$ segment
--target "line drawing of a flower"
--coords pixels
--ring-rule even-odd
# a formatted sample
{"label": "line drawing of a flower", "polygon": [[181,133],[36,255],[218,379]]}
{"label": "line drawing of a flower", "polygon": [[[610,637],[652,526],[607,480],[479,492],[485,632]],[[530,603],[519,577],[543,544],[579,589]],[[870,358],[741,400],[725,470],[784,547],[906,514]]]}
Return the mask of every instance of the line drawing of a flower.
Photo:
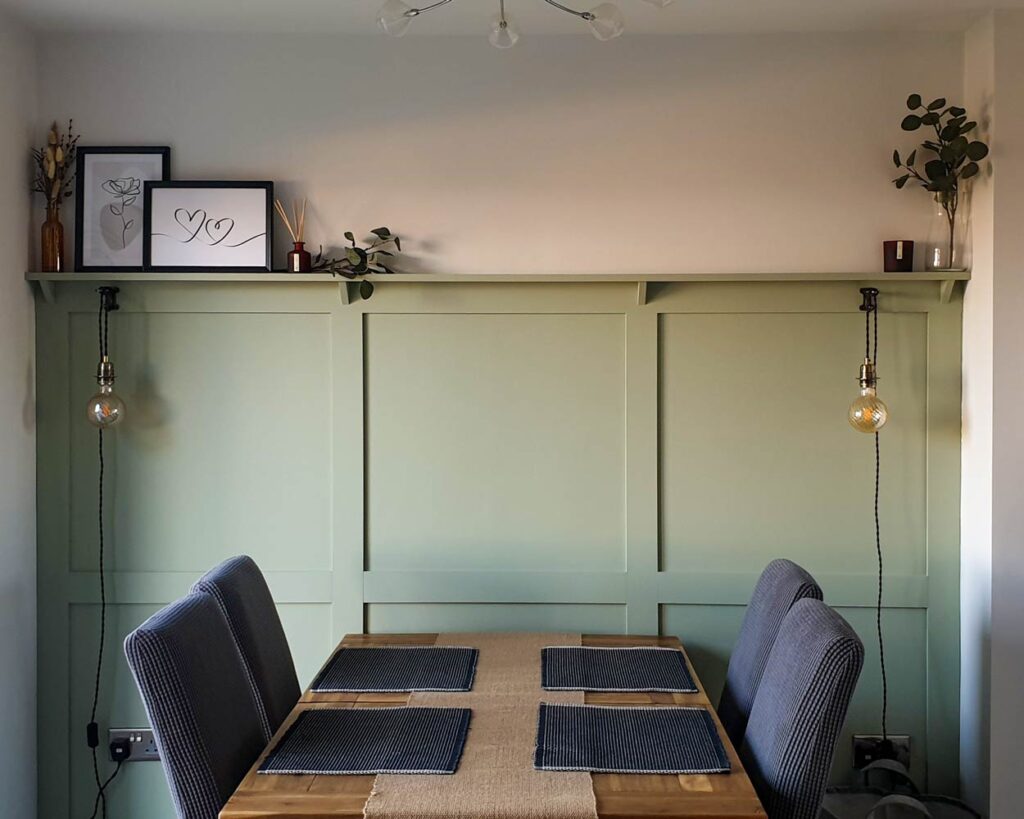
{"label": "line drawing of a flower", "polygon": [[130,219],[126,218],[126,212],[136,201],[141,189],[141,180],[134,177],[123,177],[104,181],[101,186],[102,190],[114,197],[116,201],[111,202],[108,206],[112,214],[121,218],[122,224],[122,249],[127,247],[126,234],[134,224],[134,218]]}

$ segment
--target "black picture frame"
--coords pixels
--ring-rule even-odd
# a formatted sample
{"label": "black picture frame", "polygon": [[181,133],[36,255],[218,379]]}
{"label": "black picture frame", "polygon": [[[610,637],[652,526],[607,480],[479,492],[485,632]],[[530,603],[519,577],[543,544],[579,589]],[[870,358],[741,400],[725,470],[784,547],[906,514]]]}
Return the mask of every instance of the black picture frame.
{"label": "black picture frame", "polygon": [[151,156],[158,155],[162,158],[162,181],[168,181],[171,175],[170,146],[79,146],[76,151],[75,232],[75,270],[82,272],[102,272],[109,271],[140,272],[144,270],[144,260],[139,264],[120,265],[107,263],[103,264],[86,264],[84,247],[86,210],[85,202],[87,175],[86,176],[86,163],[89,157],[118,154]]}
{"label": "black picture frame", "polygon": [[[269,181],[181,180],[156,182],[147,182],[144,187],[143,265],[147,272],[271,272],[273,259],[273,215],[274,183]],[[263,261],[258,265],[219,264],[213,261],[201,264],[162,264],[158,259],[154,261],[153,245],[154,195],[164,190],[248,190],[259,189],[265,192],[265,207],[261,209],[263,217],[264,231],[251,239],[243,240],[242,245],[263,236]],[[186,244],[195,239],[199,230],[204,230],[210,241],[214,239],[209,230],[210,225],[218,226],[225,221],[234,221],[226,217],[210,216],[203,210],[203,223],[192,238],[181,243]],[[189,220],[196,217],[201,209],[191,212],[179,207],[175,212],[184,211]],[[209,247],[220,247],[222,239],[206,242]],[[241,245],[223,245],[225,249]]]}

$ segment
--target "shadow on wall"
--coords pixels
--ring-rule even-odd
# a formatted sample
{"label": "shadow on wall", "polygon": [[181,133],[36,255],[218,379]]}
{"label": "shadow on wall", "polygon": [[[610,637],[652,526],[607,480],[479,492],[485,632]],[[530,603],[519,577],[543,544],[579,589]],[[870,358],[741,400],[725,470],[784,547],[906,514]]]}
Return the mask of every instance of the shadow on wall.
{"label": "shadow on wall", "polygon": [[686,643],[687,652],[712,704],[717,706],[723,689],[730,656],[710,646],[704,645],[697,639]]}
{"label": "shadow on wall", "polygon": [[[651,238],[641,266],[650,272],[878,269],[878,241],[897,226],[910,238],[924,237],[930,212],[924,197],[899,197],[890,191],[893,120],[904,108],[904,89],[939,90],[960,84],[959,39],[944,34],[874,35],[719,37],[634,36],[605,46],[582,36],[532,37],[511,53],[496,53],[483,37],[340,38],[314,35],[224,36],[46,38],[40,57],[42,96],[50,101],[46,116],[71,115],[91,144],[171,144],[176,178],[277,179],[282,198],[310,197],[309,245],[338,243],[345,229],[357,234],[386,223],[408,240],[411,267],[457,272],[620,271],[637,269],[637,244]],[[823,116],[822,107],[842,99],[844,117]],[[119,94],[108,93],[111,75],[117,75]]]}
{"label": "shadow on wall", "polygon": [[26,432],[30,432],[34,431],[36,423],[35,379],[34,362],[30,357],[25,366],[25,387],[24,398],[22,404],[22,422],[23,428]]}

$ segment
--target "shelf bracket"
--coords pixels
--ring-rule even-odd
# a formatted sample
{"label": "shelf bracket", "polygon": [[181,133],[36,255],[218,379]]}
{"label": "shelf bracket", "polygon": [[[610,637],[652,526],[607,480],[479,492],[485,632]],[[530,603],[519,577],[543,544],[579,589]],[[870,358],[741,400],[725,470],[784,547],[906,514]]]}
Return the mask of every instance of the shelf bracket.
{"label": "shelf bracket", "polygon": [[339,295],[342,305],[349,305],[351,302],[351,294],[349,288],[349,282],[344,280],[339,283]]}
{"label": "shelf bracket", "polygon": [[954,279],[939,280],[939,299],[940,303],[945,304],[949,303],[955,290],[956,280]]}
{"label": "shelf bracket", "polygon": [[637,281],[637,306],[643,306],[647,304],[647,287],[648,283],[645,281]]}
{"label": "shelf bracket", "polygon": [[46,303],[53,304],[56,300],[54,283],[51,281],[39,279],[36,283],[38,285],[40,293]]}

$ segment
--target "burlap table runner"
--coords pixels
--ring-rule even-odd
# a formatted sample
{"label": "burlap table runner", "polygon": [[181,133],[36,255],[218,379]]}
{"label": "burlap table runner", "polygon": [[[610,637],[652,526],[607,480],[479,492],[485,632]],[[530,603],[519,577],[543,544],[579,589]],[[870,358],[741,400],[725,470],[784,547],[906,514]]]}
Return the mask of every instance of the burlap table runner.
{"label": "burlap table runner", "polygon": [[581,645],[580,634],[442,634],[436,645],[473,646],[480,650],[475,683],[471,692],[420,692],[411,694],[410,705],[468,707],[474,712],[460,766],[454,775],[379,775],[364,809],[366,819],[594,819],[597,815],[590,774],[574,772],[538,772],[533,766],[539,702],[583,703],[583,692],[543,692],[540,685],[540,651],[546,645]]}

